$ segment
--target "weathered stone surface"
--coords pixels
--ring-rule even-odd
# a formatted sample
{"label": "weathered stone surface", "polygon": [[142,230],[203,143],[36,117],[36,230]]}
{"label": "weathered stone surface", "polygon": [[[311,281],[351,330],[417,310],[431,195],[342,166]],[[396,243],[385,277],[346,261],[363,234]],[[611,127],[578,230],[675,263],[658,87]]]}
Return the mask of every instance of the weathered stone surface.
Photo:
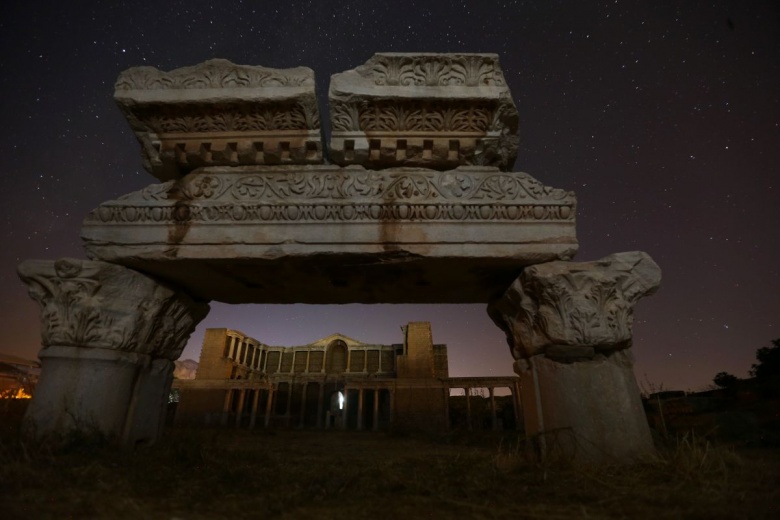
{"label": "weathered stone surface", "polygon": [[98,433],[128,444],[154,441],[159,434],[173,372],[173,362],[181,353],[191,332],[208,311],[208,306],[158,283],[149,277],[117,265],[65,258],[55,261],[26,261],[19,265],[19,275],[28,286],[31,297],[41,305],[42,349],[39,354],[42,364],[41,378],[25,418],[25,428],[34,436],[64,435],[75,430],[88,434]]}
{"label": "weathered stone surface", "polygon": [[653,445],[632,367],[633,361],[627,349],[631,346],[633,306],[638,299],[655,291],[662,280],[660,268],[643,252],[616,253],[595,262],[552,262],[528,267],[499,300],[489,304],[488,312],[496,324],[504,330],[516,361],[515,370],[521,378],[526,433],[539,437],[544,456],[560,455],[579,463],[627,462],[652,452]]}
{"label": "weathered stone surface", "polygon": [[205,168],[176,181],[151,186],[97,207],[85,219],[82,234],[89,257],[132,267],[170,281],[199,298],[231,302],[281,303],[418,302],[486,302],[499,296],[525,265],[570,257],[576,252],[574,193],[544,186],[525,173],[506,173],[490,167],[463,167],[446,172],[417,168],[401,168],[373,171],[357,166],[302,166],[284,167]]}
{"label": "weathered stone surface", "polygon": [[554,460],[564,459],[579,464],[626,463],[654,453],[653,443],[634,374],[630,350],[624,350],[605,355],[597,354],[592,360],[574,363],[560,363],[541,355],[515,362],[515,370],[520,377],[520,381],[526,435],[536,436],[545,457]]}
{"label": "weathered stone surface", "polygon": [[488,312],[496,324],[505,331],[515,359],[526,358],[542,353],[561,361],[592,357],[594,353],[623,349],[631,346],[633,315],[633,305],[642,297],[653,293],[660,286],[661,270],[645,252],[627,252],[614,254],[594,262],[553,262],[531,266],[523,271],[501,298],[490,305]]}
{"label": "weathered stone surface", "polygon": [[134,67],[121,73],[116,83],[114,97],[141,144],[145,168],[160,180],[175,179],[200,166],[224,165],[289,164],[314,164],[323,162],[319,113],[314,88],[314,73],[310,68],[274,69],[257,66],[236,65],[225,59],[213,59],[197,65],[166,72],[150,67]]}
{"label": "weathered stone surface", "polygon": [[377,53],[361,67],[331,76],[329,99],[332,133],[330,147],[330,159],[341,165],[359,164],[372,168],[399,166],[422,166],[438,169],[450,169],[460,165],[479,165],[496,166],[503,170],[511,170],[515,161],[518,145],[518,115],[498,61],[498,55],[490,54]]}

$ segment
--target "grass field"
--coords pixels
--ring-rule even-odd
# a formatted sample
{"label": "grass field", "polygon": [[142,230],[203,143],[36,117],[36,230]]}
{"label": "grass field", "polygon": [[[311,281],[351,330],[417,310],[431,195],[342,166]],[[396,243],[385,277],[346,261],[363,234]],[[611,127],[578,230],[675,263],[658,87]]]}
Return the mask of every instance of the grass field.
{"label": "grass field", "polygon": [[780,518],[780,453],[777,449],[753,448],[734,449],[689,436],[663,441],[657,457],[631,466],[574,469],[563,463],[533,463],[524,454],[524,441],[516,434],[431,434],[193,429],[170,429],[159,444],[129,452],[78,439],[56,452],[20,442],[9,419],[0,427],[0,519],[88,518],[211,519],[229,518],[332,519],[471,519],[669,518],[692,519],[745,518]]}

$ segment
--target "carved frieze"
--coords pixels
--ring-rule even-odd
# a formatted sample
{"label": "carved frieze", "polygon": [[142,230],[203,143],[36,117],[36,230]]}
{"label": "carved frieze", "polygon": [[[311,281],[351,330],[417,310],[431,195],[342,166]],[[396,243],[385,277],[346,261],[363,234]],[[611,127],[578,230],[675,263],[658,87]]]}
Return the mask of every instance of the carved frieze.
{"label": "carved frieze", "polygon": [[596,353],[624,349],[631,346],[634,304],[642,297],[653,293],[660,286],[661,270],[645,252],[628,252],[614,254],[597,261],[580,263],[556,261],[527,267],[500,299],[489,306],[489,314],[499,327],[504,329],[515,359],[523,359],[542,354],[559,361],[573,361],[591,359]]}
{"label": "carved frieze", "polygon": [[489,167],[464,167],[444,172],[418,168],[399,168],[371,172],[358,166],[347,167],[321,166],[305,168],[295,167],[223,169],[208,168],[179,180],[151,186],[101,205],[86,217],[85,226],[120,224],[148,224],[172,222],[211,223],[316,222],[327,223],[369,221],[480,221],[549,222],[574,223],[575,199],[571,192],[545,186],[527,174],[518,172],[505,172]]}
{"label": "carved frieze", "polygon": [[352,70],[332,76],[329,97],[332,132],[330,151],[331,159],[338,164],[361,164],[371,168],[398,166],[422,166],[443,170],[462,165],[496,166],[504,170],[512,169],[517,152],[518,115],[495,54],[413,54],[381,53],[373,56],[367,63]]}
{"label": "carved frieze", "polygon": [[[222,301],[280,303],[490,301],[514,279],[525,264],[572,258],[577,248],[575,217],[576,201],[573,193],[543,185],[525,173],[504,172],[494,167],[463,166],[446,172],[412,167],[369,170],[361,166],[310,165],[302,166],[215,167],[199,169],[178,180],[153,185],[100,205],[88,214],[81,229],[88,257],[131,267],[185,288],[198,298]],[[416,275],[400,277],[400,261]]]}
{"label": "carved frieze", "polygon": [[217,58],[194,66],[166,72],[150,67],[131,68],[121,73],[116,83],[114,96],[141,144],[145,167],[160,180],[175,179],[201,166],[227,166],[269,164],[317,164],[322,162],[322,148],[319,113],[314,90],[313,70],[303,67],[283,69],[238,65]]}
{"label": "carved frieze", "polygon": [[140,273],[120,266],[99,262],[64,258],[56,261],[28,260],[21,263],[18,268],[19,276],[28,287],[29,295],[41,305],[42,343],[44,350],[50,347],[86,347],[150,355],[154,358],[177,360],[195,326],[208,314],[209,304],[196,302],[184,293],[175,291]]}

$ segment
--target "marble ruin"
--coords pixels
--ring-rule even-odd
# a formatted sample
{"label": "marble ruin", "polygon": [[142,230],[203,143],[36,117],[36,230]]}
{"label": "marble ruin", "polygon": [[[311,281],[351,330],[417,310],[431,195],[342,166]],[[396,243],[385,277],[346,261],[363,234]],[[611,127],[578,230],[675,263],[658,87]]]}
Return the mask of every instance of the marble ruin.
{"label": "marble ruin", "polygon": [[[525,427],[538,438],[543,455],[559,449],[579,461],[628,461],[652,450],[631,367],[631,318],[634,302],[659,286],[660,270],[644,253],[621,253],[593,263],[571,263],[577,251],[575,194],[546,186],[527,174],[512,171],[518,147],[518,114],[495,54],[380,53],[358,68],[332,76],[328,98],[331,130],[329,152],[323,144],[312,70],[305,68],[278,70],[214,60],[168,72],[142,66],[121,73],[114,96],[141,144],[144,166],[161,182],[102,204],[87,215],[81,231],[89,261],[67,259],[21,263],[19,273],[42,308],[42,380],[25,419],[28,430],[37,436],[66,434],[70,430],[100,432],[125,445],[156,440],[171,378],[171,365],[212,300],[233,303],[486,303],[492,318],[507,334],[521,381]],[[245,391],[255,400],[272,389],[249,378],[240,383],[228,378],[226,406],[243,418]],[[224,366],[244,370],[244,363],[221,351]],[[422,415],[440,413],[419,404]]]}
{"label": "marble ruin", "polygon": [[557,432],[554,447],[565,455],[591,461],[631,459],[652,453],[653,445],[633,371],[633,361],[629,351],[632,339],[633,305],[642,297],[652,293],[660,286],[661,270],[647,254],[639,252],[615,254],[594,262],[551,262],[526,268],[500,299],[491,303],[489,313],[497,325],[504,330],[516,361],[514,370],[520,375],[527,434]]}
{"label": "marble ruin", "polygon": [[[227,424],[250,428],[258,426],[334,429],[379,430],[406,428],[429,430],[446,430],[454,425],[471,429],[481,427],[476,412],[474,389],[487,389],[491,429],[521,427],[518,377],[448,377],[447,345],[433,344],[430,322],[412,322],[403,327],[403,343],[388,345],[366,344],[340,334],[334,334],[307,345],[292,347],[269,346],[238,331],[227,329],[206,329],[197,375],[194,380],[176,380],[173,387],[180,390],[180,400],[176,412],[176,422],[180,424]],[[459,417],[453,406],[465,400],[465,417]],[[496,396],[496,389],[508,390],[509,396]]]}
{"label": "marble ruin", "polygon": [[313,71],[305,67],[281,70],[262,67],[237,65],[223,59],[214,59],[192,67],[186,67],[167,72],[150,67],[135,67],[121,73],[116,83],[114,97],[142,147],[144,167],[160,180],[175,179],[199,167],[212,166],[314,164],[323,163],[321,131]]}
{"label": "marble ruin", "polygon": [[356,69],[333,75],[330,82],[329,103],[332,135],[330,143],[330,159],[341,165],[359,164],[376,169],[397,166],[420,166],[446,171],[460,165],[495,166],[505,171],[513,168],[518,148],[518,114],[495,54],[461,54],[379,53]]}

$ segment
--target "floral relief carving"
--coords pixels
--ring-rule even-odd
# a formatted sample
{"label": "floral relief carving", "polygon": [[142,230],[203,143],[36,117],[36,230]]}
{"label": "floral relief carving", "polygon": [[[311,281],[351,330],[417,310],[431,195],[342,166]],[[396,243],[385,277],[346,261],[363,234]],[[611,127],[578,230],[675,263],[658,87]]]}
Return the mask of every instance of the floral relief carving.
{"label": "floral relief carving", "polygon": [[65,258],[55,261],[26,261],[19,265],[19,276],[27,285],[31,297],[41,305],[42,343],[44,348],[51,346],[68,346],[98,348],[145,354],[174,359],[179,355],[195,326],[208,313],[208,304],[194,302],[187,296],[164,287],[144,275],[116,265]]}
{"label": "floral relief carving", "polygon": [[371,77],[376,85],[401,86],[466,86],[471,87],[482,86],[504,86],[501,73],[494,55],[409,55],[377,54],[360,72]]}
{"label": "floral relief carving", "polygon": [[488,102],[483,103],[414,101],[402,102],[396,100],[372,103],[331,101],[331,120],[334,131],[397,132],[417,131],[424,132],[469,132],[483,134],[497,128],[498,121],[495,115],[497,111],[494,103]]}
{"label": "floral relief carving", "polygon": [[590,350],[592,356],[594,352],[606,352],[628,348],[631,344],[634,304],[642,297],[653,293],[660,286],[661,270],[645,252],[616,253],[596,262],[579,263],[558,261],[528,267],[500,299],[490,305],[489,312],[494,321],[505,331],[514,355],[517,359],[531,357],[561,346],[580,347]]}
{"label": "floral relief carving", "polygon": [[151,67],[134,67],[121,73],[115,85],[115,90],[147,90],[225,88],[281,87],[302,86],[314,86],[313,72],[308,68],[287,69],[283,70],[254,66],[237,65],[223,59],[213,59],[194,66],[180,68],[167,72]]}
{"label": "floral relief carving", "polygon": [[236,104],[215,106],[206,108],[200,106],[152,105],[136,109],[136,115],[141,125],[157,133],[187,133],[227,131],[239,132],[256,131],[301,130],[318,129],[320,124],[318,112],[312,103],[296,103],[292,104],[268,104],[264,106],[253,106]]}

